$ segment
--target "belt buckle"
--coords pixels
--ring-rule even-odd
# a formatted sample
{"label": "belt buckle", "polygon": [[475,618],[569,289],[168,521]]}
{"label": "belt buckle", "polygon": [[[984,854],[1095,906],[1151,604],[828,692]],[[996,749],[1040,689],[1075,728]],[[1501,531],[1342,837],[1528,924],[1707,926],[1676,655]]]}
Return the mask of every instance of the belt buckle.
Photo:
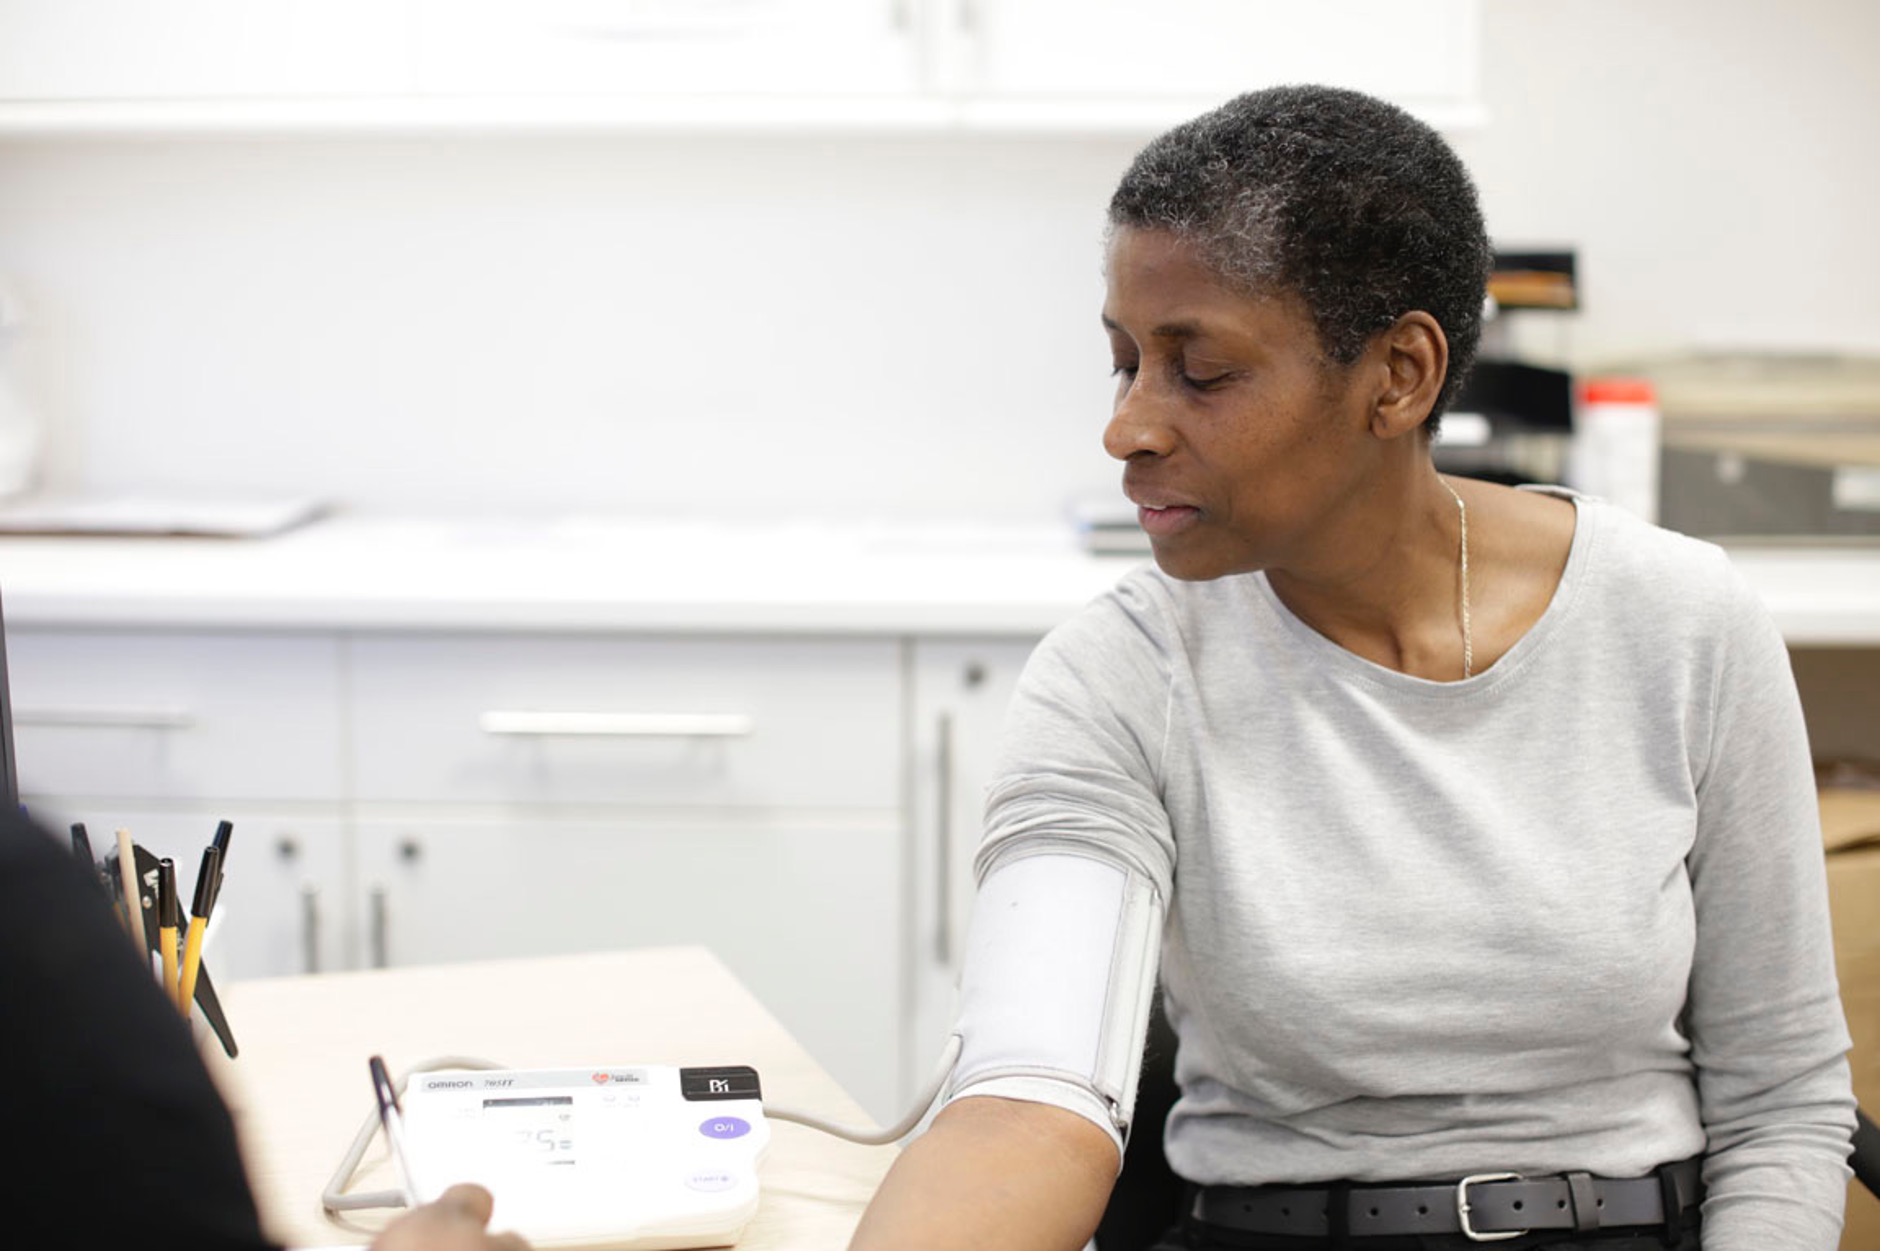
{"label": "belt buckle", "polygon": [[1455,1200],[1458,1226],[1463,1235],[1471,1240],[1479,1242],[1497,1241],[1517,1238],[1526,1235],[1529,1229],[1510,1231],[1476,1231],[1470,1220],[1470,1204],[1468,1198],[1468,1188],[1472,1185],[1491,1182],[1516,1181],[1522,1178],[1518,1173],[1509,1172],[1468,1175],[1457,1182],[1455,1189]]}

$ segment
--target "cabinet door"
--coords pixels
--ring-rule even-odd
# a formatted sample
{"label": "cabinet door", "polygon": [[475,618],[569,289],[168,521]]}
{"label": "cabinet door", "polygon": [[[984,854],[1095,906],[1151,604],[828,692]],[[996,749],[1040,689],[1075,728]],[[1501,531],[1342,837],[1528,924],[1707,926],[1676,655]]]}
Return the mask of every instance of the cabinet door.
{"label": "cabinet door", "polygon": [[449,95],[675,95],[816,92],[821,94],[896,93],[915,90],[919,78],[913,0],[746,0],[740,3],[704,3],[699,0],[418,0],[417,84],[422,92]]}
{"label": "cabinet door", "polygon": [[1479,0],[1178,0],[951,0],[959,9],[962,36],[952,78],[960,88],[986,98],[1077,97],[1180,100],[1188,111],[1258,88],[1281,83],[1319,82],[1365,90],[1411,107],[1469,105],[1478,96]]}
{"label": "cabinet door", "polygon": [[84,822],[96,856],[114,860],[117,828],[127,829],[135,843],[158,857],[175,861],[183,910],[188,911],[203,851],[215,834],[217,820],[233,822],[222,889],[205,943],[204,960],[217,983],[342,968],[348,925],[346,832],[339,815],[331,811],[254,811],[239,804],[127,810],[112,801],[28,797],[23,801],[31,817],[63,840],[73,822]]}
{"label": "cabinet door", "polygon": [[25,794],[78,798],[159,800],[336,801],[342,796],[340,667],[337,640],[323,635],[176,633],[101,630],[10,632],[7,646],[20,780]]}
{"label": "cabinet door", "polygon": [[356,794],[366,801],[524,803],[764,809],[845,808],[896,810],[901,687],[894,641],[529,635],[389,635],[362,635],[350,642],[353,778]]}
{"label": "cabinet door", "polygon": [[0,98],[50,100],[326,95],[340,93],[391,93],[405,90],[409,78],[405,2],[391,0],[0,0]]}
{"label": "cabinet door", "polygon": [[[723,821],[684,812],[660,821],[544,811],[491,818],[403,820],[384,814],[362,818],[360,829],[361,884],[367,902],[365,952],[373,964],[400,965],[683,944],[709,946],[857,1100],[882,1121],[898,1111],[898,838],[893,816]],[[604,992],[597,999],[634,1001],[634,992]],[[636,1046],[624,1044],[624,1059],[636,1059]]]}
{"label": "cabinet door", "polygon": [[972,861],[982,836],[984,795],[994,768],[995,746],[1007,704],[1036,640],[1011,638],[920,639],[914,647],[911,804],[914,908],[908,919],[914,970],[908,1028],[906,1087],[913,1090],[929,1077],[955,1019],[960,965],[973,888]]}

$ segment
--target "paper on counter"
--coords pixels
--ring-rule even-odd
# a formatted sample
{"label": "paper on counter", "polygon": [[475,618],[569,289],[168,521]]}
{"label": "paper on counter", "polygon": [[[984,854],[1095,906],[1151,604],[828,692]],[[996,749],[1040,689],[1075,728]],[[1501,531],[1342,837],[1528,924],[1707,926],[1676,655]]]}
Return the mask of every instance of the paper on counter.
{"label": "paper on counter", "polygon": [[182,536],[256,538],[275,535],[321,516],[327,505],[314,498],[259,499],[194,499],[151,496],[70,494],[41,496],[0,506],[0,534],[111,536]]}

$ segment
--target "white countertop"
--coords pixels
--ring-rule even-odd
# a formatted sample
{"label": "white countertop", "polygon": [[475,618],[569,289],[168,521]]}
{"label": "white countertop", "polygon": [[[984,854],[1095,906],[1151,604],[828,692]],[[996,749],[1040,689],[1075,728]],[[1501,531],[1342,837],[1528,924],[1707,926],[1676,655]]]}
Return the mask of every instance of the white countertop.
{"label": "white countertop", "polygon": [[1093,558],[1080,549],[1072,530],[964,525],[839,527],[802,522],[769,525],[623,519],[401,519],[340,516],[266,540],[142,538],[0,538],[0,589],[9,625],[360,629],[1039,634],[1064,619],[1143,560]]}
{"label": "white countertop", "polygon": [[[638,631],[1040,635],[1145,560],[1089,556],[1070,529],[966,525],[841,527],[804,522],[769,525],[623,519],[447,520],[337,516],[267,540],[0,538],[0,589],[9,625],[252,629]],[[1877,645],[1879,640],[1879,553],[1877,547],[1733,547],[1732,558],[1765,599],[1791,643],[1800,645]]]}

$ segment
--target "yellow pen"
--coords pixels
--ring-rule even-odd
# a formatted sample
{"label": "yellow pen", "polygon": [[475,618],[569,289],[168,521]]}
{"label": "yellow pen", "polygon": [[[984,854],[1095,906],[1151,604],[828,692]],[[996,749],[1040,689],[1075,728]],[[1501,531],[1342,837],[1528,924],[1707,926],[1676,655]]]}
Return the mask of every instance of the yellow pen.
{"label": "yellow pen", "polygon": [[158,917],[163,986],[166,996],[175,1002],[179,997],[178,932],[179,908],[176,887],[176,876],[174,862],[168,858],[160,859],[158,873]]}
{"label": "yellow pen", "polygon": [[214,898],[220,867],[221,852],[214,845],[205,849],[193,895],[193,902],[184,951],[183,968],[177,997],[180,1010],[188,1019],[194,996],[201,956],[203,937]]}

